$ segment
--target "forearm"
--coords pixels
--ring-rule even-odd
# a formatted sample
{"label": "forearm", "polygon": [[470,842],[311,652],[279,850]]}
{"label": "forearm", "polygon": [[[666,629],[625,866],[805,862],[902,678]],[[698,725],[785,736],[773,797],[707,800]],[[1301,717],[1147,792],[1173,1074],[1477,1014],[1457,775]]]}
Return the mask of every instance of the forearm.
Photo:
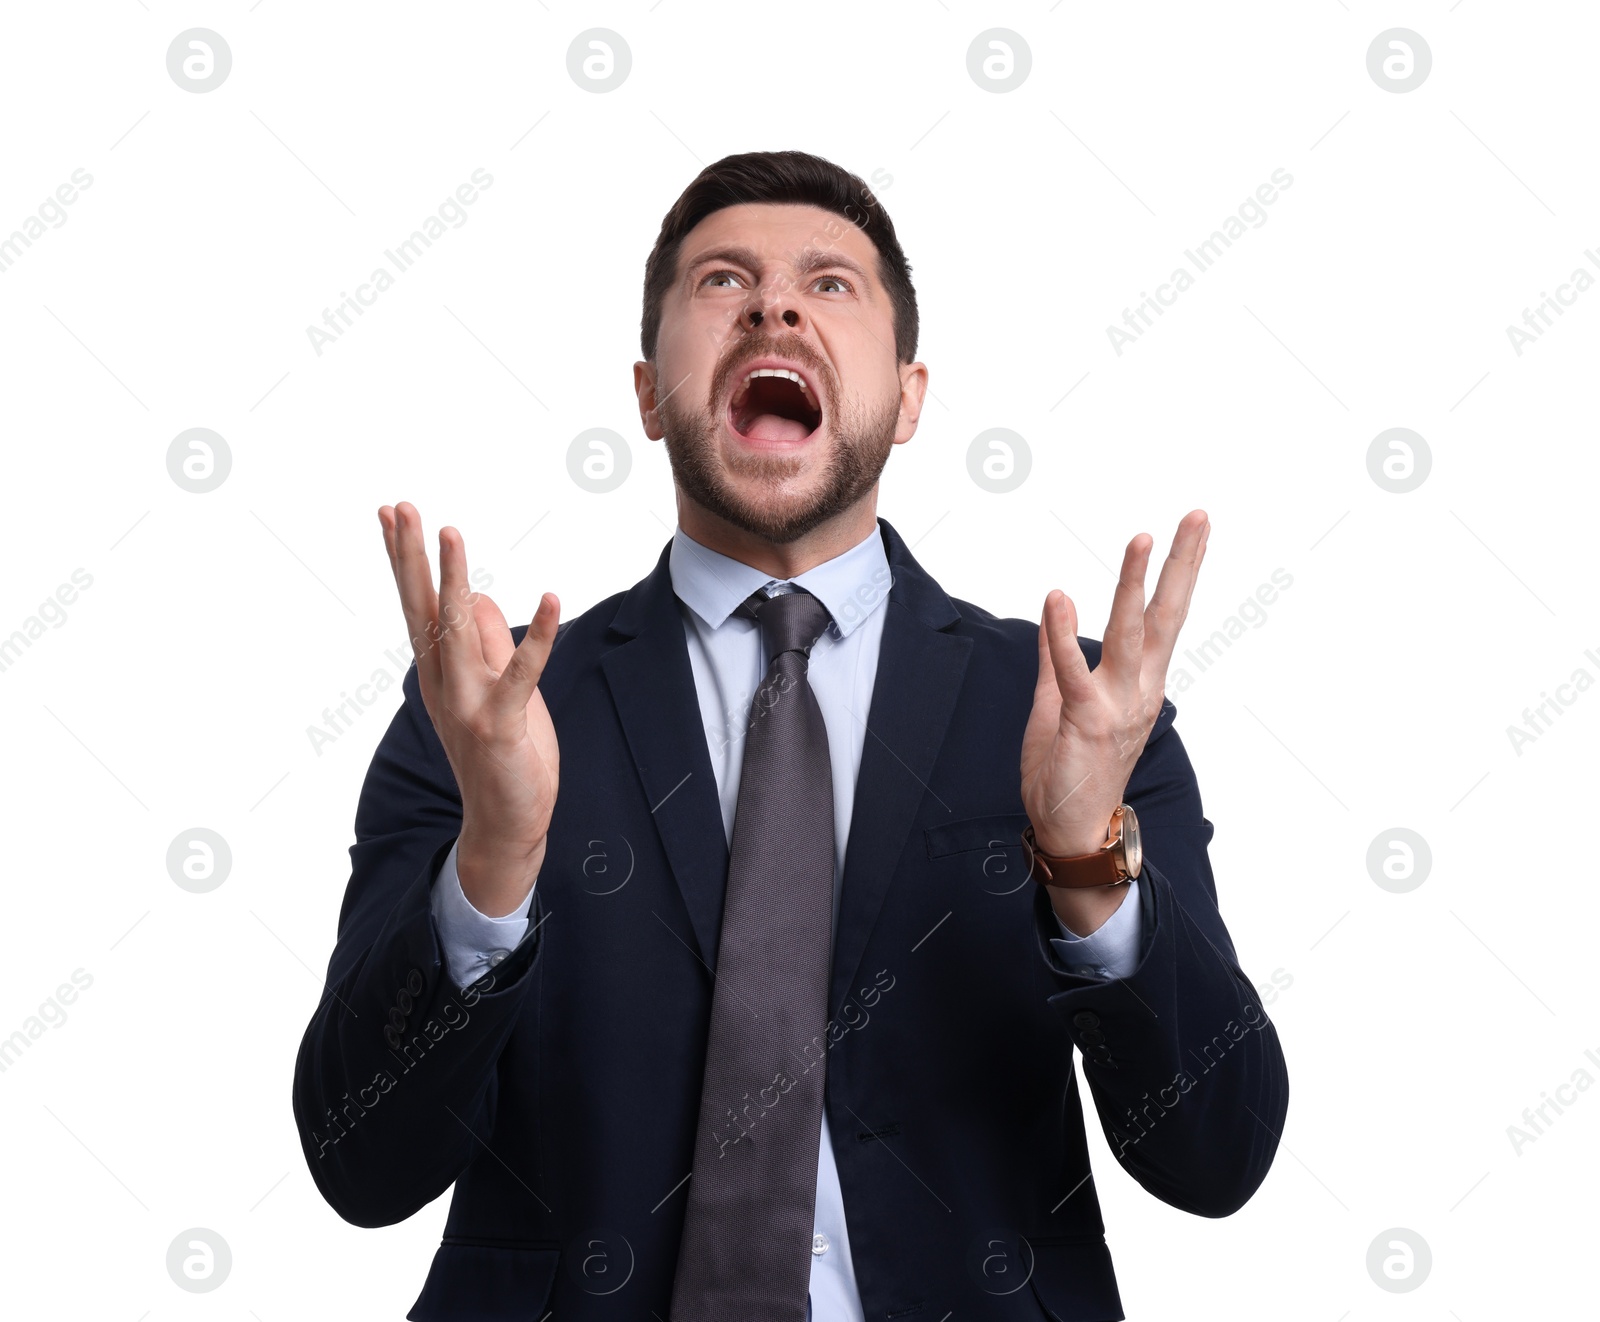
{"label": "forearm", "polygon": [[327,992],[305,1031],[296,1063],[292,1104],[306,1162],[323,1197],[346,1220],[365,1226],[392,1224],[407,1217],[443,1192],[471,1159],[493,1087],[495,1067],[532,977],[526,976],[539,948],[537,931],[475,983],[462,988],[449,975],[431,908],[432,884],[446,850],[442,845],[367,941],[354,931],[342,934]]}
{"label": "forearm", "polygon": [[[1140,878],[1146,900],[1147,942],[1138,964],[1126,977],[1103,982],[1057,972],[1058,992],[1049,998],[1083,1051],[1083,1069],[1112,1152],[1141,1185],[1167,1203],[1202,1216],[1229,1215],[1249,1199],[1270,1167],[1287,1107],[1287,1069],[1277,1035],[1244,974],[1182,907],[1167,879],[1148,862]],[[1047,902],[1037,897],[1042,919],[1052,915]]]}

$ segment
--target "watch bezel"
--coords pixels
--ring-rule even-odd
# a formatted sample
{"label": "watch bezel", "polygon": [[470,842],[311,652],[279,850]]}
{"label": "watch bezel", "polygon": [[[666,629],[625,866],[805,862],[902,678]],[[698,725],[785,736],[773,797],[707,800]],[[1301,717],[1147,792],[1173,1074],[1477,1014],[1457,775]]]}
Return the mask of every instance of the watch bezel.
{"label": "watch bezel", "polygon": [[1116,848],[1120,845],[1121,863],[1128,879],[1139,876],[1142,866],[1142,838],[1136,814],[1131,805],[1124,803],[1117,810],[1121,825]]}

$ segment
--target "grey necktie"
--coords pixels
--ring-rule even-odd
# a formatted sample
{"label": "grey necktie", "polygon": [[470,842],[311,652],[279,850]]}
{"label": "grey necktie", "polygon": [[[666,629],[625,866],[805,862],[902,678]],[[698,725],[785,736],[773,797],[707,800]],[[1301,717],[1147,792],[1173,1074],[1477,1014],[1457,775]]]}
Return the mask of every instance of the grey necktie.
{"label": "grey necktie", "polygon": [[835,855],[832,777],[824,719],[807,678],[809,652],[831,617],[818,598],[800,590],[770,598],[755,593],[736,612],[759,621],[771,664],[754,696],[747,728],[731,847],[694,1154],[671,1306],[671,1322],[806,1322],[827,1044],[826,1029]]}

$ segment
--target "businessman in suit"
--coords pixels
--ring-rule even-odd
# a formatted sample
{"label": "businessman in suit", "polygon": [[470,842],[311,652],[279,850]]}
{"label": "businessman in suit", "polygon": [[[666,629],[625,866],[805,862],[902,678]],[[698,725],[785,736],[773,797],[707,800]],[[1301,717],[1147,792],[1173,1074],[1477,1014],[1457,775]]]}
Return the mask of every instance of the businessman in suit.
{"label": "businessman in suit", "polygon": [[464,542],[442,528],[437,592],[416,508],[384,505],[379,517],[416,656],[359,798],[351,869],[326,987],[297,1057],[292,1105],[316,1186],[342,1218],[364,1227],[398,1223],[455,1184],[444,1236],[410,1318],[825,1322],[954,1317],[1092,1322],[1123,1316],[1091,1169],[1073,1047],[1113,1159],[1163,1202],[1201,1216],[1226,1217],[1250,1199],[1270,1168],[1288,1104],[1285,1057],[1219,913],[1198,786],[1163,686],[1210,532],[1203,510],[1182,519],[1147,605],[1148,535],[1128,543],[1103,642],[1079,637],[1072,599],[1052,589],[1036,625],[947,596],[875,507],[887,455],[914,435],[926,388],[909,268],[886,213],[860,179],[813,155],[784,152],[735,155],[706,168],[670,209],[648,263],[636,390],[645,434],[666,443],[679,523],[648,576],[567,622],[547,592],[528,626],[510,627],[492,600],[468,589]]}

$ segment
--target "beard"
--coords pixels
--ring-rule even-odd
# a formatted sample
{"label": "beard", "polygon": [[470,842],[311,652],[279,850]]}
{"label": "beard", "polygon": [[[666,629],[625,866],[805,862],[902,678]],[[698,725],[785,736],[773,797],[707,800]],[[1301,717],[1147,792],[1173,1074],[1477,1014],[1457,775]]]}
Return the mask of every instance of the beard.
{"label": "beard", "polygon": [[713,389],[707,409],[682,411],[671,396],[657,407],[676,487],[700,506],[736,527],[770,544],[790,544],[853,506],[876,485],[892,449],[899,411],[899,396],[891,397],[881,409],[844,409],[830,375],[821,386],[830,396],[825,422],[831,446],[820,474],[806,475],[813,456],[725,450],[723,415],[715,410],[724,397],[721,388]]}

